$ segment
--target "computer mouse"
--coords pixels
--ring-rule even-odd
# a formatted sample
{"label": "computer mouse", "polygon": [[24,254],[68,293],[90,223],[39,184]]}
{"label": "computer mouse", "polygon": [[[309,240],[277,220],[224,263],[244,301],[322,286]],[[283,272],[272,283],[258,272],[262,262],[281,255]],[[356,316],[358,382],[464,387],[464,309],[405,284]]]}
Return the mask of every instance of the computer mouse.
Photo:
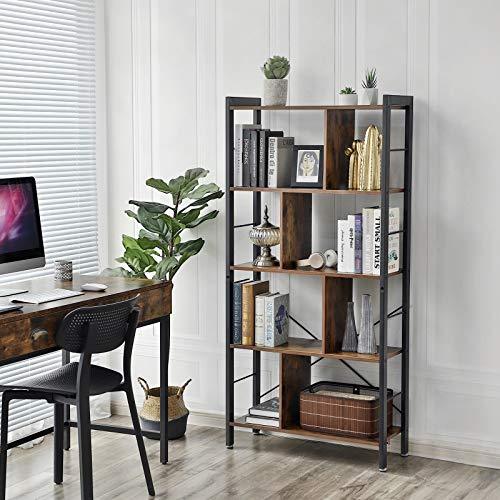
{"label": "computer mouse", "polygon": [[86,283],[81,285],[81,289],[84,291],[88,291],[97,292],[105,291],[108,287],[107,285],[98,283]]}

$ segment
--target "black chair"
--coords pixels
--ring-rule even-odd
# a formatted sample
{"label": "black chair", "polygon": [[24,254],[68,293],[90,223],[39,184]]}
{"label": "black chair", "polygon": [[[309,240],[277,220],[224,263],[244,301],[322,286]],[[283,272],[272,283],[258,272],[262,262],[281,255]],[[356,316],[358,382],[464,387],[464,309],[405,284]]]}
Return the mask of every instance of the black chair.
{"label": "black chair", "polygon": [[[135,306],[136,298],[130,300],[101,306],[80,308],[71,312],[64,317],[56,335],[56,344],[67,352],[80,353],[79,363],[72,362],[48,373],[30,378],[21,383],[9,386],[3,386],[0,438],[0,499],[5,499],[6,477],[8,418],[9,404],[11,400],[33,399],[42,399],[54,404],[54,483],[61,484],[63,480],[63,450],[64,404],[76,405],[77,409],[81,494],[82,499],[89,500],[93,498],[92,458],[91,453],[91,431],[89,397],[109,392],[122,391],[126,393],[131,416],[149,494],[154,497],[155,493],[132,388],[131,377],[131,357],[134,339],[140,312]],[[123,363],[123,374],[106,368],[91,364],[92,355],[111,351],[124,344]]]}

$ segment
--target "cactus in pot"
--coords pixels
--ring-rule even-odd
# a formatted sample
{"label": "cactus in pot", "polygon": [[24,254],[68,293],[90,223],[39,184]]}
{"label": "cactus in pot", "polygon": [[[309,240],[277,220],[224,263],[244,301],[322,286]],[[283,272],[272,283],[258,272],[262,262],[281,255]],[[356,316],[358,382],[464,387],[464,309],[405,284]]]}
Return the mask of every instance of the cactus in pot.
{"label": "cactus in pot", "polygon": [[342,105],[348,106],[355,105],[358,103],[358,97],[355,90],[352,88],[347,86],[340,90],[339,95],[339,104]]}
{"label": "cactus in pot", "polygon": [[286,105],[288,86],[288,80],[285,79],[290,70],[290,65],[289,61],[286,57],[278,56],[273,56],[266,60],[261,69],[265,77],[264,83],[263,104],[268,105],[282,106]]}

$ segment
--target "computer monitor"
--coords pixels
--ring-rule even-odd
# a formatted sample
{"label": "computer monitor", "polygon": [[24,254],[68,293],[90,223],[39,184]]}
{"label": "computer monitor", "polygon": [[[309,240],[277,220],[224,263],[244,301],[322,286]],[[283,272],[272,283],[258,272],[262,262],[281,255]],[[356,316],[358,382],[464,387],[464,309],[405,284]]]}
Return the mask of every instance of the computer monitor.
{"label": "computer monitor", "polygon": [[35,179],[31,177],[0,179],[0,274],[4,274],[41,267],[45,266],[45,258]]}

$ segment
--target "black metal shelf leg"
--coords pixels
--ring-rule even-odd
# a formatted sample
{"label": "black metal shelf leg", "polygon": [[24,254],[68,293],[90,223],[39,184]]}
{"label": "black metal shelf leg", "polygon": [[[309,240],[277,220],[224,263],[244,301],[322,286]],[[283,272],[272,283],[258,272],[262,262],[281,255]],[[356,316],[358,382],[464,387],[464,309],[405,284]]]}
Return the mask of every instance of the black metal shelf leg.
{"label": "black metal shelf leg", "polygon": [[166,316],[160,319],[160,424],[160,460],[162,464],[166,464],[168,460],[168,376],[169,359],[170,343],[170,316]]}

